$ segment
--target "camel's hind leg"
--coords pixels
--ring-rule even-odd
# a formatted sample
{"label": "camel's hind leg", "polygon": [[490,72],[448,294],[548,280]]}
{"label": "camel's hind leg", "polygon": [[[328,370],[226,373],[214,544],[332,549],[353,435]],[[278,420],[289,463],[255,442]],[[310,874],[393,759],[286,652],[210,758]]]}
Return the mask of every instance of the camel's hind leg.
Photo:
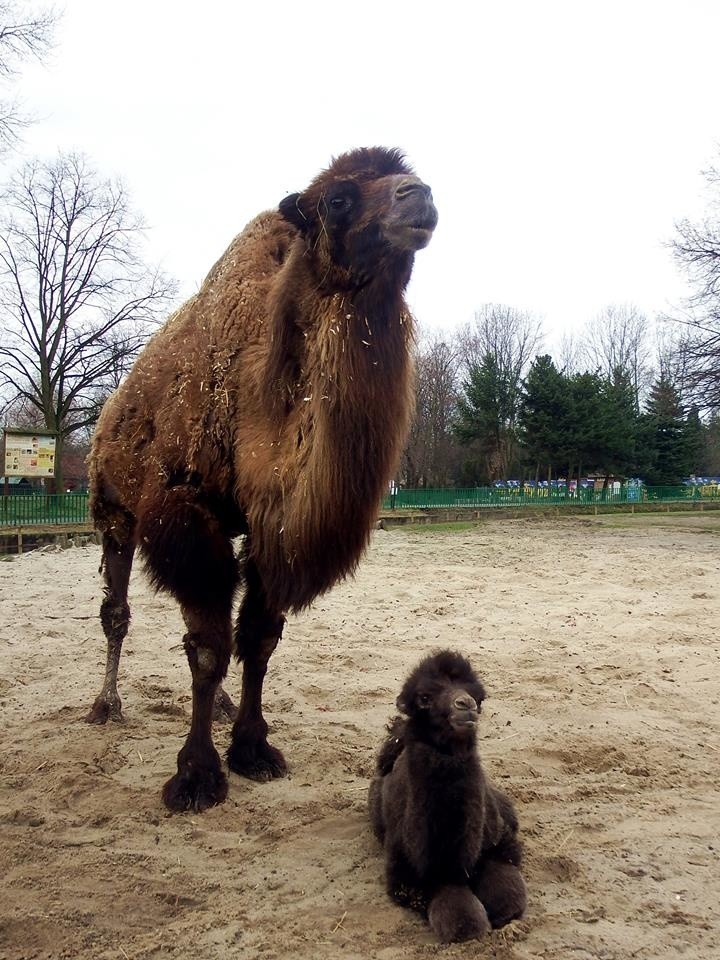
{"label": "camel's hind leg", "polygon": [[267,742],[267,724],[262,713],[262,689],[269,659],[279,642],[285,621],[284,615],[270,608],[259,574],[253,562],[247,558],[244,572],[246,591],[238,616],[235,635],[237,657],[243,662],[242,696],[238,714],[233,727],[231,745],[227,754],[228,766],[235,772],[255,780],[264,781],[285,776],[288,770],[282,752]]}
{"label": "camel's hind leg", "polygon": [[105,724],[108,720],[122,721],[121,702],[117,689],[117,677],[122,644],[127,632],[130,619],[130,611],[127,601],[128,586],[133,559],[134,547],[132,540],[120,545],[106,532],[103,536],[103,562],[105,581],[105,595],[101,605],[100,618],[107,641],[107,656],[104,682],[100,693],[86,719],[89,723]]}

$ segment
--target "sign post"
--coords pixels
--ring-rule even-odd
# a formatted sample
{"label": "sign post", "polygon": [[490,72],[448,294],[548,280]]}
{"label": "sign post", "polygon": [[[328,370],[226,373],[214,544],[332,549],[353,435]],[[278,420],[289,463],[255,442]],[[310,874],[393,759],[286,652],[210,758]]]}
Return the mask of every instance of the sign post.
{"label": "sign post", "polygon": [[32,430],[8,427],[4,429],[3,443],[4,451],[3,461],[5,481],[5,494],[8,493],[9,478],[13,476],[31,478],[39,478],[55,477],[56,442],[57,436],[55,432],[44,430]]}

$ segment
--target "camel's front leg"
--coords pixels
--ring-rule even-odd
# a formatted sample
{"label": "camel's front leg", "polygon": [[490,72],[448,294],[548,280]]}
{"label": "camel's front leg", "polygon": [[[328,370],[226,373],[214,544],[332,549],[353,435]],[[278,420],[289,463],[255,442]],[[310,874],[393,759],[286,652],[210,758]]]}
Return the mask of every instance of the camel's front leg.
{"label": "camel's front leg", "polygon": [[178,772],[163,787],[163,801],[173,811],[191,810],[200,811],[225,800],[228,787],[227,778],[222,768],[220,758],[213,744],[211,731],[216,691],[227,670],[230,653],[230,613],[195,609],[183,605],[183,615],[189,631],[183,639],[192,675],[192,719],[186,741],[177,758]]}
{"label": "camel's front leg", "polygon": [[281,752],[267,742],[267,724],[262,713],[262,690],[268,662],[281,636],[285,620],[284,616],[271,610],[254,564],[248,558],[245,568],[246,592],[239,612],[235,636],[237,655],[243,663],[242,695],[238,715],[233,727],[231,744],[227,756],[229,768],[237,773],[259,781],[265,781],[287,775],[287,765]]}

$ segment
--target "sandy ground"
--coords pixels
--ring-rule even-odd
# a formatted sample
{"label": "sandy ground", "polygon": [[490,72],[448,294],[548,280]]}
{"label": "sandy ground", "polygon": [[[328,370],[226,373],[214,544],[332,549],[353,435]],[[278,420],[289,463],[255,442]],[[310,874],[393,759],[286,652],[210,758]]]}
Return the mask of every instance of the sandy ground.
{"label": "sandy ground", "polygon": [[[290,620],[265,685],[268,721],[292,768],[289,779],[261,785],[231,775],[228,801],[204,814],[168,815],[158,795],[187,729],[190,678],[180,641],[182,624],[173,600],[151,594],[137,565],[131,586],[133,619],[119,675],[126,722],[101,728],[81,722],[99,686],[105,646],[96,616],[101,590],[96,546],[28,554],[0,566],[0,958],[253,958],[413,960],[417,958],[703,958],[719,956],[720,765],[720,515],[586,520],[495,522],[464,531],[379,531],[355,581],[341,585],[306,614]],[[469,654],[489,688],[480,744],[486,770],[516,801],[525,842],[530,905],[526,917],[479,943],[439,947],[420,918],[393,905],[383,892],[383,858],[367,824],[366,791],[375,752],[403,678],[421,655],[447,645]],[[224,751],[230,728],[217,726],[216,743]],[[227,688],[236,695],[239,676],[233,666]]]}

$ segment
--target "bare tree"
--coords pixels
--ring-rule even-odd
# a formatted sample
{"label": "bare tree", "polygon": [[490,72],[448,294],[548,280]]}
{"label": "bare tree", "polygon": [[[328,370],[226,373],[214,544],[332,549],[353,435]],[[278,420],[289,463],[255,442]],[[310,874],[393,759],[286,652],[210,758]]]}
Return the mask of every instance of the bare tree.
{"label": "bare tree", "polygon": [[561,338],[559,350],[557,367],[560,372],[567,376],[571,376],[577,373],[581,372],[582,358],[582,346],[576,335],[572,333],[565,333]]}
{"label": "bare tree", "polygon": [[488,353],[493,356],[502,375],[519,389],[522,377],[543,342],[542,321],[530,314],[506,305],[489,303],[482,306],[475,314],[474,321],[458,331],[458,350],[463,369],[461,374],[466,377],[471,367],[479,365]]}
{"label": "bare tree", "polygon": [[641,402],[652,380],[653,374],[651,359],[652,349],[648,321],[645,315],[632,304],[608,306],[588,324],[581,345],[582,356],[586,366],[603,377],[606,381],[611,382],[617,370],[621,370],[629,376],[635,394],[636,410],[640,410]]}
{"label": "bare tree", "polygon": [[422,338],[417,349],[416,360],[416,406],[414,418],[403,458],[403,477],[409,486],[446,486],[455,478],[460,458],[459,448],[450,429],[457,399],[459,360],[457,346],[453,338],[437,333]]}
{"label": "bare tree", "polygon": [[700,406],[712,410],[720,409],[720,173],[717,168],[712,168],[704,173],[711,193],[708,216],[695,223],[685,219],[676,224],[676,236],[672,246],[676,260],[685,270],[694,288],[694,293],[687,302],[684,309],[671,318],[681,326],[679,350],[682,356],[685,394]]}
{"label": "bare tree", "polygon": [[[61,154],[55,162],[31,162],[16,176],[4,193],[4,209],[0,221],[0,308],[5,334],[0,345],[0,385],[8,402],[36,412],[37,424],[57,433],[60,447],[64,438],[79,431],[86,431],[96,420],[105,397],[117,385],[174,294],[174,284],[144,264],[140,247],[143,236],[143,222],[131,209],[122,184],[101,180],[81,156]],[[62,461],[59,448],[56,463]]]}
{"label": "bare tree", "polygon": [[[46,55],[52,44],[53,33],[57,20],[57,15],[53,9],[31,10],[28,4],[19,4],[10,0],[0,0],[0,85],[7,88],[18,77],[23,63],[33,59],[39,60]],[[16,144],[20,134],[28,121],[17,99],[3,97],[0,101],[0,152]]]}
{"label": "bare tree", "polygon": [[461,360],[462,390],[458,405],[459,417],[455,424],[455,435],[465,444],[474,444],[483,450],[484,473],[492,479],[507,479],[511,470],[518,466],[518,444],[517,424],[522,395],[523,379],[543,340],[542,321],[538,318],[509,306],[498,304],[485,304],[475,314],[474,321],[458,332],[459,355]]}

